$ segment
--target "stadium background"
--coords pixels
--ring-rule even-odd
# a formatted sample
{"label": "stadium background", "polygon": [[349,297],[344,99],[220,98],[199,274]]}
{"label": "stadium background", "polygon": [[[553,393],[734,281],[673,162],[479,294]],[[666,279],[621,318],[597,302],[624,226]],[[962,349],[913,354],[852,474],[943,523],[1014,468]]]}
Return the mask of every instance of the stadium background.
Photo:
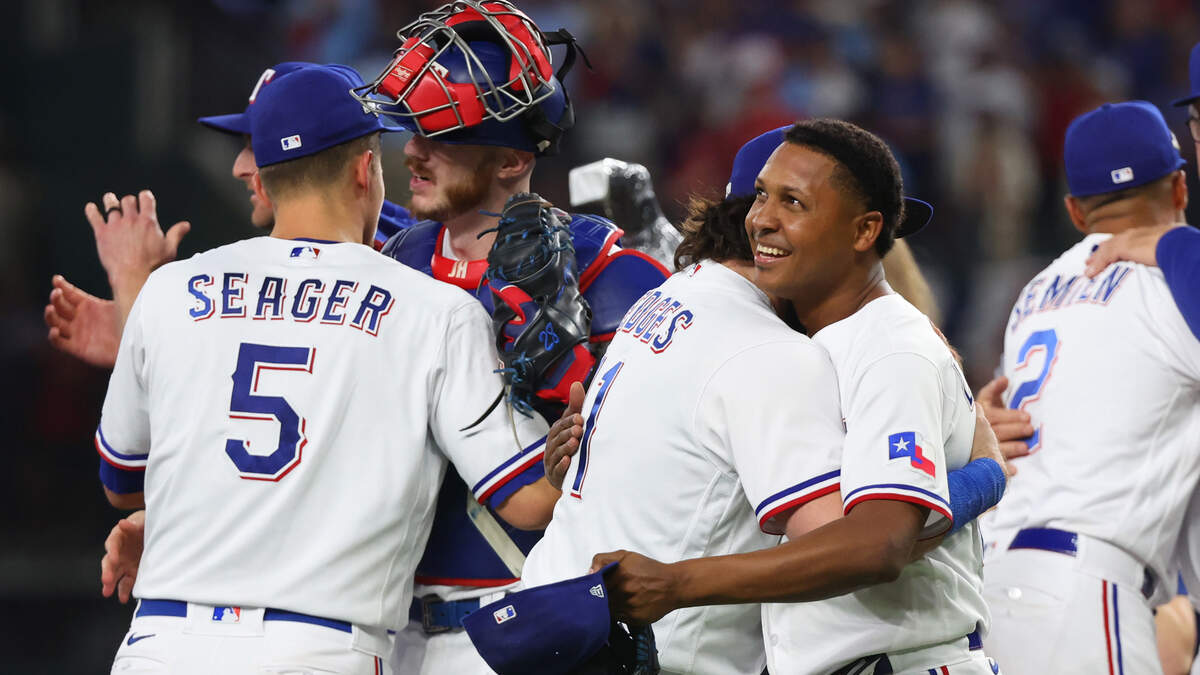
{"label": "stadium background", "polygon": [[[1198,222],[1200,191],[1183,110],[1165,107],[1187,89],[1187,52],[1200,37],[1200,10],[1194,0],[792,0],[522,0],[519,5],[547,30],[567,26],[580,39],[595,69],[577,68],[567,80],[579,118],[561,157],[539,162],[533,189],[565,206],[567,169],[607,155],[648,165],[667,214],[676,220],[689,193],[722,191],[733,152],[746,138],[801,116],[837,116],[856,121],[884,136],[902,159],[908,192],[935,203],[934,222],[911,242],[939,297],[944,330],[963,354],[974,387],[986,381],[997,362],[1006,315],[1022,283],[1076,237],[1062,210],[1061,140],[1070,118],[1106,100],[1147,99],[1160,106],[1184,147],[1193,199],[1190,222]],[[263,67],[284,60],[348,63],[370,80],[387,62],[396,29],[438,2],[386,0],[191,0],[183,2],[23,0],[8,3],[0,36],[0,368],[6,388],[0,422],[9,435],[4,472],[5,547],[0,552],[0,671],[16,673],[106,673],[130,610],[99,596],[98,565],[104,537],[119,515],[102,497],[91,440],[108,375],[50,349],[40,315],[56,272],[91,292],[108,292],[81,206],[109,189],[121,194],[154,188],[165,225],[186,218],[194,224],[180,255],[256,234],[248,222],[247,194],[228,174],[240,142],[196,125],[197,116],[239,111]],[[399,138],[392,138],[385,161],[390,198],[402,202],[407,179]]]}

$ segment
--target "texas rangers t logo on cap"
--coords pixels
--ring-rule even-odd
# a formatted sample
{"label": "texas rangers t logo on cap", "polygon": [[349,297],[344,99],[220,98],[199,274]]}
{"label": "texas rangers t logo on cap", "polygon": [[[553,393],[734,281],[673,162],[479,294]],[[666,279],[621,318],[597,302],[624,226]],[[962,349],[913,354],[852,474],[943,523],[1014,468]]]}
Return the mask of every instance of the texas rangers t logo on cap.
{"label": "texas rangers t logo on cap", "polygon": [[300,135],[296,134],[288,137],[281,138],[281,146],[284,151],[288,151],[300,148],[302,144]]}

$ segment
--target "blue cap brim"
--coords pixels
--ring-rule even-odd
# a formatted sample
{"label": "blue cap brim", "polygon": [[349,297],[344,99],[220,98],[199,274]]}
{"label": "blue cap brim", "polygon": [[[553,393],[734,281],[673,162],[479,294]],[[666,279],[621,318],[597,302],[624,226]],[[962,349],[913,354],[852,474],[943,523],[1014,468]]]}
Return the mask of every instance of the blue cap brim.
{"label": "blue cap brim", "polygon": [[204,117],[198,119],[199,123],[221,132],[237,135],[250,135],[250,120],[248,114],[242,113],[225,115]]}
{"label": "blue cap brim", "polygon": [[1172,102],[1172,106],[1178,107],[1185,106],[1197,101],[1200,97],[1200,93],[1194,93],[1186,97],[1176,100]]}
{"label": "blue cap brim", "polygon": [[904,219],[897,228],[895,235],[898,238],[909,236],[923,229],[931,220],[933,213],[932,205],[922,200],[911,197],[904,197],[905,209],[905,215]]}

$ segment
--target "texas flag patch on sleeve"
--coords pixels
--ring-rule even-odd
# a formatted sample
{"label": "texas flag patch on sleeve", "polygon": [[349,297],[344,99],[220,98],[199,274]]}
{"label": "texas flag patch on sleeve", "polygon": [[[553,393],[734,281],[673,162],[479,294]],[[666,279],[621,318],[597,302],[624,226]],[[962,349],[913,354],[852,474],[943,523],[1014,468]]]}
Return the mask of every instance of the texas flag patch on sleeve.
{"label": "texas flag patch on sleeve", "polygon": [[893,460],[905,458],[909,459],[911,466],[927,474],[932,477],[936,477],[936,468],[934,462],[929,458],[925,456],[921,444],[922,438],[920,434],[914,431],[908,431],[888,435],[888,444],[889,460]]}

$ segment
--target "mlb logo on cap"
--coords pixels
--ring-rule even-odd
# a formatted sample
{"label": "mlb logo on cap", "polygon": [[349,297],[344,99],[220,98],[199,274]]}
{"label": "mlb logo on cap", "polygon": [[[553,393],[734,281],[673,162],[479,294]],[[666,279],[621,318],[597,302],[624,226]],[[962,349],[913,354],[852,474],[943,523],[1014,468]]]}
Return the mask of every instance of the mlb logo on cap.
{"label": "mlb logo on cap", "polygon": [[511,604],[493,612],[493,615],[497,624],[500,624],[511,619],[516,617],[517,614],[515,608]]}
{"label": "mlb logo on cap", "polygon": [[1115,184],[1126,183],[1131,182],[1134,178],[1134,174],[1131,167],[1126,167],[1114,170],[1111,173],[1112,182]]}
{"label": "mlb logo on cap", "polygon": [[288,151],[300,148],[302,144],[300,135],[296,134],[288,137],[281,138],[281,146],[284,151]]}

